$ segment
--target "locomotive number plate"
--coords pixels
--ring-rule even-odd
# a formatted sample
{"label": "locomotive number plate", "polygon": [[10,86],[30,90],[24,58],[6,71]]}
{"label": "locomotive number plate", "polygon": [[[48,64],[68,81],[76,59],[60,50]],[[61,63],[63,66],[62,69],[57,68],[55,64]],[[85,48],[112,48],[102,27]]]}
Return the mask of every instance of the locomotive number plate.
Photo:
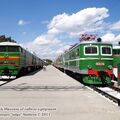
{"label": "locomotive number plate", "polygon": [[97,62],[96,65],[99,66],[104,66],[106,64],[102,62]]}

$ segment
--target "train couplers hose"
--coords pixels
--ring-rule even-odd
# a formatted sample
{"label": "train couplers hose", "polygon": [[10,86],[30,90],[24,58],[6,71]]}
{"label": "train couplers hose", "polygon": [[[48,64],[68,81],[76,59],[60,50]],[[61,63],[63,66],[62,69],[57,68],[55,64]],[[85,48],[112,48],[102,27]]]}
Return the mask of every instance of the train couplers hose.
{"label": "train couplers hose", "polygon": [[110,77],[108,73],[104,71],[98,71],[98,76],[100,77],[103,84],[107,83],[106,78],[106,77]]}

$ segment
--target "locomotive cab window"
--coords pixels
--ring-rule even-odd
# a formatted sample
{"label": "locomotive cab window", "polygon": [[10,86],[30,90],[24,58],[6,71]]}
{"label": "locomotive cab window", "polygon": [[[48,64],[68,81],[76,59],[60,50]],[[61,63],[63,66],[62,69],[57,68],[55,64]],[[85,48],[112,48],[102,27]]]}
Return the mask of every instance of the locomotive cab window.
{"label": "locomotive cab window", "polygon": [[19,52],[19,47],[17,46],[8,46],[8,52]]}
{"label": "locomotive cab window", "polygon": [[6,48],[7,50],[6,46],[0,46],[0,52],[6,52]]}
{"label": "locomotive cab window", "polygon": [[85,46],[84,49],[84,55],[98,55],[98,46]]}
{"label": "locomotive cab window", "polygon": [[101,54],[104,55],[112,55],[112,48],[109,46],[102,46],[101,49]]}

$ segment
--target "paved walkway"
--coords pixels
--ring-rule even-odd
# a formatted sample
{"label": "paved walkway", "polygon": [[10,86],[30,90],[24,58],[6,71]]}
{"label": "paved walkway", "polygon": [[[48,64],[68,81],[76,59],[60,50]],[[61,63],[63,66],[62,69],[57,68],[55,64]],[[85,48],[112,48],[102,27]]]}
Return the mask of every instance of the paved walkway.
{"label": "paved walkway", "polygon": [[89,89],[82,85],[78,82],[61,72],[52,66],[48,66],[46,71],[41,70],[34,74],[30,74],[17,79],[6,84],[2,86],[0,86],[0,120],[120,120],[120,109],[119,107],[100,95]]}

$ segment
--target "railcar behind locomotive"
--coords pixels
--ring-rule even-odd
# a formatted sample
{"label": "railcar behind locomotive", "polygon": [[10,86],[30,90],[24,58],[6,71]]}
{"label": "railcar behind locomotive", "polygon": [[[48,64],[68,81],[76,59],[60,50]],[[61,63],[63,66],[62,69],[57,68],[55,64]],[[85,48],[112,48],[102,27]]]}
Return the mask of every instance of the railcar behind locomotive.
{"label": "railcar behind locomotive", "polygon": [[0,78],[3,79],[14,79],[19,75],[23,73],[25,73],[32,70],[43,67],[44,62],[34,54],[33,54],[27,50],[23,48],[18,44],[13,42],[0,42]]}
{"label": "railcar behind locomotive", "polygon": [[114,45],[113,48],[113,72],[116,80],[118,77],[118,65],[120,62],[120,46],[118,45]]}
{"label": "railcar behind locomotive", "polygon": [[58,57],[58,58],[55,62],[55,66],[59,68],[59,69],[63,69],[65,71],[69,72],[69,71],[75,74],[79,75],[83,83],[90,84],[111,84],[111,80],[113,76],[112,69],[113,64],[112,49],[112,44],[109,44],[100,42],[100,39],[98,39],[98,42],[91,42],[93,41],[85,42],[81,42],[81,43],[76,45],[71,48],[66,52],[62,55]]}

